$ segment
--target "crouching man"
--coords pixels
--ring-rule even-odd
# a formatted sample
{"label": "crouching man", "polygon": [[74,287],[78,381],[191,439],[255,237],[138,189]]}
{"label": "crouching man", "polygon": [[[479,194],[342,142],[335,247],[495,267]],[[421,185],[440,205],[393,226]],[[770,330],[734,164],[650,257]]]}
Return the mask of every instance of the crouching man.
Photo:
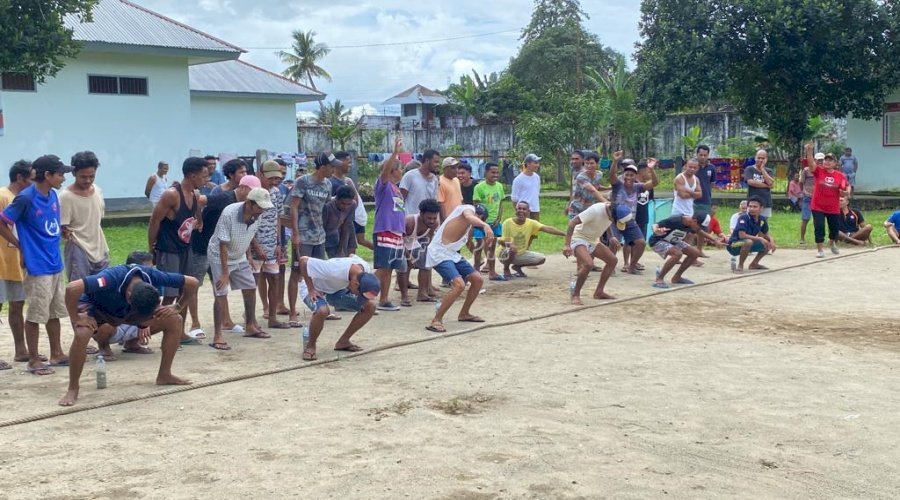
{"label": "crouching man", "polygon": [[[124,324],[134,325],[143,330],[139,338],[142,343],[147,343],[151,334],[163,332],[161,363],[156,381],[156,385],[189,385],[190,381],[174,376],[171,371],[172,363],[183,333],[183,314],[190,300],[197,293],[198,281],[194,278],[174,273],[161,272],[151,267],[134,265],[121,265],[106,269],[98,274],[68,283],[66,290],[65,303],[75,334],[70,350],[69,384],[68,390],[58,403],[63,406],[73,406],[79,394],[79,381],[85,361],[87,344],[92,337],[102,344],[108,344],[111,337],[115,335],[117,326]],[[157,286],[181,289],[181,294],[174,305],[160,306]]]}
{"label": "crouching man", "polygon": [[372,318],[376,308],[372,300],[378,297],[381,289],[379,279],[370,272],[369,264],[355,255],[348,257],[325,260],[309,257],[300,257],[298,264],[301,279],[300,292],[302,300],[313,313],[309,326],[309,339],[304,349],[303,358],[306,362],[316,360],[316,343],[326,320],[331,313],[330,305],[339,310],[357,311],[333,348],[338,351],[359,352],[362,348],[352,343],[350,338]]}

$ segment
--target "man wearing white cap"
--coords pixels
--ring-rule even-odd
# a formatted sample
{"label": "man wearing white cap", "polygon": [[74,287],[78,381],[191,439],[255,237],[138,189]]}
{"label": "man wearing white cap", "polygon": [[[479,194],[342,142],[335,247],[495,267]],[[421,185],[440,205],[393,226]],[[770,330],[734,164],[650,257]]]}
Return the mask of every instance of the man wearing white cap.
{"label": "man wearing white cap", "polygon": [[541,179],[537,172],[540,167],[540,163],[541,158],[531,152],[525,158],[524,163],[524,167],[519,175],[517,175],[512,184],[511,200],[514,204],[523,201],[528,203],[531,211],[530,218],[535,220],[539,220],[540,210],[540,201]]}
{"label": "man wearing white cap", "polygon": [[222,305],[227,302],[227,296],[231,287],[242,291],[246,322],[244,337],[269,338],[268,334],[259,327],[255,317],[255,301],[256,283],[246,255],[247,251],[251,246],[257,255],[264,255],[265,251],[255,239],[259,224],[259,217],[264,211],[274,207],[270,193],[261,187],[255,187],[248,193],[246,201],[229,205],[223,210],[207,250],[215,297],[214,310],[214,321],[215,329],[213,342],[208,345],[219,350],[231,350],[222,335]]}

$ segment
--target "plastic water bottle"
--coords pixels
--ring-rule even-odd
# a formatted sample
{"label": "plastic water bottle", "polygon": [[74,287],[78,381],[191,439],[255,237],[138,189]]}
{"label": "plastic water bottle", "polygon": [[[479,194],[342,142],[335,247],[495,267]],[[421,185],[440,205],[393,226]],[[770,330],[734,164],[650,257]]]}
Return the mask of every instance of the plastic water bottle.
{"label": "plastic water bottle", "polygon": [[439,310],[441,306],[441,300],[440,302],[439,300],[434,303],[434,307],[436,312],[439,311]]}
{"label": "plastic water bottle", "polygon": [[572,275],[570,280],[569,289],[570,296],[574,295],[575,290],[576,286],[576,279],[574,275]]}
{"label": "plastic water bottle", "polygon": [[302,338],[303,347],[305,348],[309,341],[310,336],[309,325],[305,326],[303,331]]}
{"label": "plastic water bottle", "polygon": [[105,389],[107,386],[107,372],[106,363],[102,355],[98,355],[96,361],[96,365],[95,369],[97,389]]}

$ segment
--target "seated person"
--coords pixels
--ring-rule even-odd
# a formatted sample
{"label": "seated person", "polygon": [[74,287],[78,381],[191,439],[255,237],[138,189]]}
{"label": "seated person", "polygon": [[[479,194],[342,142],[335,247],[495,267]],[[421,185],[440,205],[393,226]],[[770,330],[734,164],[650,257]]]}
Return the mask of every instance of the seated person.
{"label": "seated person", "polygon": [[708,233],[715,237],[711,240],[707,240],[706,244],[712,246],[716,246],[716,241],[724,243],[727,239],[727,236],[723,234],[720,223],[716,217],[718,205],[714,203],[710,207],[710,221],[708,227]]}
{"label": "seated person", "polygon": [[734,257],[739,257],[737,262],[733,258],[731,262],[732,271],[736,273],[743,272],[745,262],[750,253],[757,253],[748,268],[752,270],[763,270],[768,269],[759,263],[767,253],[774,252],[776,248],[774,239],[769,233],[767,218],[761,214],[762,206],[762,201],[759,197],[754,195],[747,200],[747,214],[739,216],[737,224],[728,241],[727,251]]}
{"label": "seated person", "polygon": [[900,245],[900,234],[898,234],[898,225],[900,225],[900,210],[899,210],[892,213],[889,217],[883,224],[891,240],[895,244]]}
{"label": "seated person", "polygon": [[840,200],[839,233],[838,232],[839,240],[848,243],[859,246],[863,246],[871,242],[871,233],[873,228],[871,224],[865,223],[863,215],[860,211],[849,207],[849,197],[843,195]]}
{"label": "seated person", "polygon": [[[500,259],[504,266],[504,277],[508,279],[514,277],[524,278],[528,276],[521,269],[527,267],[539,266],[545,263],[546,258],[543,254],[529,250],[530,244],[534,237],[540,232],[561,236],[565,236],[564,232],[552,226],[548,226],[529,218],[530,212],[530,207],[527,201],[519,201],[515,208],[516,217],[507,219],[503,222],[502,231],[502,236],[499,241],[503,248],[500,254]],[[515,273],[510,272],[512,267]]]}
{"label": "seated person", "polygon": [[800,183],[798,174],[793,174],[790,179],[787,190],[786,195],[789,201],[791,207],[791,211],[794,212],[800,211],[801,207],[800,206],[803,196],[803,189],[801,183]]}

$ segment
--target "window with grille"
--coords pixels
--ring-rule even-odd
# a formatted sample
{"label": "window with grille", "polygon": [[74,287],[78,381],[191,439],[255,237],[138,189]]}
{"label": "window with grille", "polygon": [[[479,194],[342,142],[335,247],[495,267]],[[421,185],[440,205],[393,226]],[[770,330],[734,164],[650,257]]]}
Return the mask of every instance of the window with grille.
{"label": "window with grille", "polygon": [[35,91],[36,89],[35,80],[33,76],[28,74],[22,73],[4,72],[2,75],[2,81],[0,81],[0,88],[5,91]]}
{"label": "window with grille", "polygon": [[132,95],[148,95],[148,87],[147,78],[88,75],[88,81],[89,93],[94,94],[109,94]]}

